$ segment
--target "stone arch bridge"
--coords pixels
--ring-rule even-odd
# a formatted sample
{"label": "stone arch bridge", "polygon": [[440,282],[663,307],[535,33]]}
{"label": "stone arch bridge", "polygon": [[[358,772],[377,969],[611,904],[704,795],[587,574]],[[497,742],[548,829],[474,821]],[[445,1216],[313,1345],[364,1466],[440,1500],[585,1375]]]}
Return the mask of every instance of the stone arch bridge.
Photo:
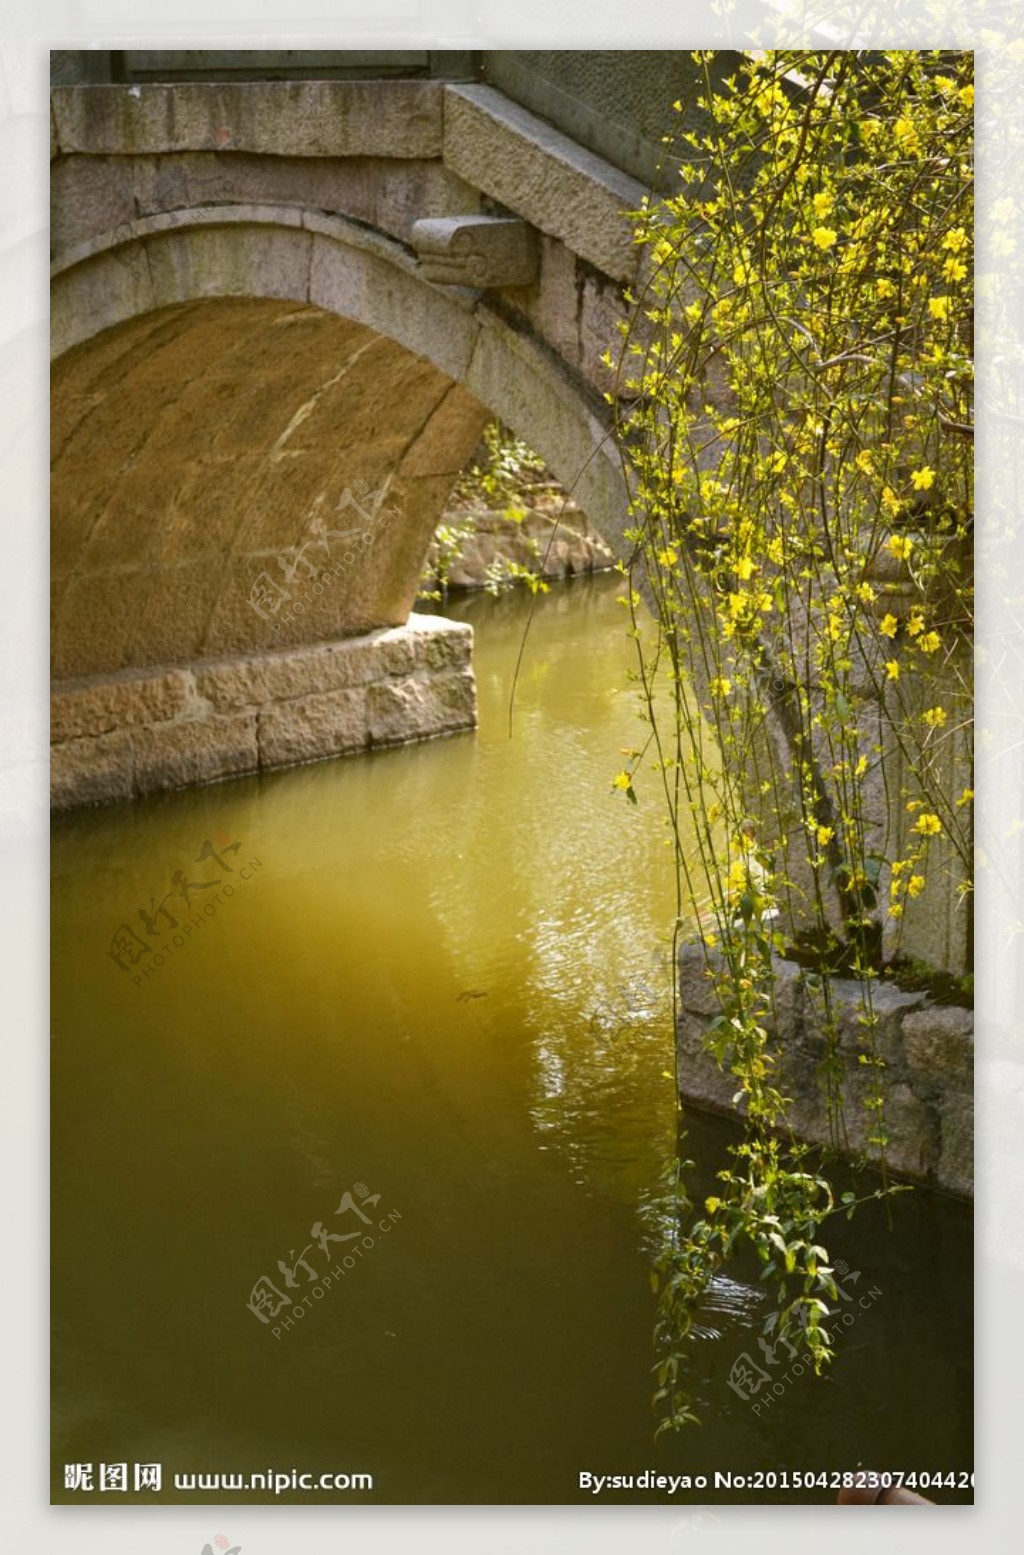
{"label": "stone arch bridge", "polygon": [[637,259],[630,218],[646,186],[488,83],[385,79],[149,82],[55,87],[52,96],[53,795],[57,806],[127,796],[465,728],[476,722],[469,628],[410,614],[421,566],[450,489],[490,418],[498,416],[537,451],[620,555],[628,500],[610,429],[605,350],[615,350]]}

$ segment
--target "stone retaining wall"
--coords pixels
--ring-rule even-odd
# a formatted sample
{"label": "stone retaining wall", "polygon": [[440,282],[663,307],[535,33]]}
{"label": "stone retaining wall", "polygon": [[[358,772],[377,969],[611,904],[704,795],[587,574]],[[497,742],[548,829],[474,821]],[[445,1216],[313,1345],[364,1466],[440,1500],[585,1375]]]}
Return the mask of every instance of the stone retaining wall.
{"label": "stone retaining wall", "polygon": [[[448,526],[472,523],[472,533],[465,538],[447,569],[447,587],[454,589],[477,589],[487,587],[494,571],[500,578],[505,561],[524,567],[548,581],[556,581],[613,567],[615,558],[609,548],[592,528],[580,508],[557,492],[551,499],[524,491],[517,501],[523,517],[511,519],[502,509],[448,506],[443,521]],[[438,573],[439,547],[435,540],[428,554],[421,586],[432,590],[442,585]]]}
{"label": "stone retaining wall", "polygon": [[404,626],[299,649],[202,662],[187,668],[133,672],[54,685],[51,700],[51,803],[56,808],[126,798],[469,729],[476,726],[476,688],[471,663],[472,629],[466,624],[414,614]]}
{"label": "stone retaining wall", "polygon": [[[924,992],[905,992],[889,984],[876,984],[873,1002],[878,1019],[874,1048],[886,1060],[885,1118],[891,1137],[887,1158],[893,1174],[965,1197],[973,1197],[973,1011],[935,1004]],[[816,1073],[826,1049],[814,979],[792,962],[776,959],[775,1005],[769,1028],[777,1061],[776,1084],[794,1102],[789,1113],[795,1135],[815,1143],[828,1142],[828,1123]],[[734,1113],[735,1077],[719,1068],[703,1044],[709,1023],[720,1011],[714,988],[715,953],[693,944],[680,947],[677,1054],[681,1099],[718,1112]],[[850,1156],[865,1149],[870,1117],[863,1104],[871,1085],[871,1070],[857,1061],[864,1048],[858,983],[837,978],[832,981],[844,1067],[843,1099]]]}

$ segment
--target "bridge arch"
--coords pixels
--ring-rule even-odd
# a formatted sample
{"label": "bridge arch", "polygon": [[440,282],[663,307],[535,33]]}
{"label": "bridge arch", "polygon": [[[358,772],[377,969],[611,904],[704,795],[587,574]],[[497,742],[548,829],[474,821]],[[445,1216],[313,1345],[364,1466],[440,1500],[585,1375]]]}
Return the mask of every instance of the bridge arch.
{"label": "bridge arch", "polygon": [[[406,246],[345,218],[283,207],[220,206],[161,213],[96,234],[59,257],[54,276],[54,673],[59,680],[342,637],[406,621],[425,554],[451,485],[472,452],[485,420],[496,415],[539,452],[613,549],[620,549],[627,506],[623,475],[595,394],[575,381],[555,353],[479,292],[426,282]],[[383,492],[397,521],[340,588],[327,592],[285,628],[250,608],[250,584],[275,556],[302,544],[314,514],[333,511],[346,489]]]}

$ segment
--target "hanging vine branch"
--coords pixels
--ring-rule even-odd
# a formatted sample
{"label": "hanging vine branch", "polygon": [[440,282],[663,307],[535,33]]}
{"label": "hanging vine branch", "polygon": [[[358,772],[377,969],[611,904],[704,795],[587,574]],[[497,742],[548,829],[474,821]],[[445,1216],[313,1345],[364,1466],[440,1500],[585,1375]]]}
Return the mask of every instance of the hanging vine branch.
{"label": "hanging vine branch", "polygon": [[[971,893],[972,373],[973,92],[970,56],[940,52],[763,53],[713,87],[714,54],[699,52],[706,130],[680,137],[682,190],[637,212],[635,232],[646,262],[617,369],[618,433],[634,489],[630,602],[639,643],[641,597],[655,607],[656,644],[641,653],[639,678],[677,851],[679,931],[701,942],[720,1008],[706,1043],[735,1081],[746,1132],[716,1195],[698,1211],[685,1194],[685,1164],[675,1166],[671,1189],[681,1229],[660,1270],[658,1402],[667,1426],[693,1419],[685,1382],[685,1338],[706,1283],[743,1242],[754,1247],[779,1299],[778,1334],[799,1332],[818,1369],[829,1361],[828,1298],[837,1295],[820,1229],[832,1214],[852,1211],[787,1132],[788,1099],[777,1090],[769,1031],[779,952],[799,950],[813,961],[825,1050],[818,1074],[835,1144],[843,1137],[843,1066],[831,980],[838,971],[859,983],[859,1062],[869,1076],[867,1147],[888,1191],[885,1065],[878,1046],[874,988],[900,956],[905,924],[920,899]],[[615,782],[634,797],[640,758]],[[668,676],[672,715],[656,689]]]}

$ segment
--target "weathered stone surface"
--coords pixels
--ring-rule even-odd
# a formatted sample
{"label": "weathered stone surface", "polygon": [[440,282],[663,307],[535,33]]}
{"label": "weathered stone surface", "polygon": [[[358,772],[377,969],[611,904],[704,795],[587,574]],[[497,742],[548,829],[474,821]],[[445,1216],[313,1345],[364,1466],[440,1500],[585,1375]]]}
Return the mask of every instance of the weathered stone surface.
{"label": "weathered stone surface", "polygon": [[432,158],[440,155],[442,139],[442,87],[434,81],[382,81],[178,83],[53,88],[51,99],[61,154],[107,154],[120,156],[172,151],[231,151],[274,156]]}
{"label": "weathered stone surface", "polygon": [[379,631],[368,636],[300,649],[197,666],[195,674],[197,690],[218,712],[254,706],[364,685],[383,674],[405,674],[413,669],[416,638],[402,629]]}
{"label": "weathered stone surface", "polygon": [[431,669],[458,668],[470,668],[473,635],[471,626],[443,618],[414,613],[409,619],[408,628],[414,647],[416,662]]}
{"label": "weathered stone surface", "polygon": [[[428,363],[355,323],[283,302],[223,297],[218,302],[145,317],[55,364],[53,547],[60,564],[54,586],[54,675],[63,681],[149,664],[183,664],[338,638],[403,621],[418,585],[417,543],[426,548],[453,479],[478,439],[484,412]],[[348,552],[341,535],[364,520],[340,505],[360,480],[375,495],[398,470],[405,489],[389,528],[375,532],[371,547],[335,574]],[[267,620],[251,607],[252,589],[264,574],[284,591],[286,608]],[[442,404],[444,453],[423,446]],[[327,551],[313,532],[317,521],[330,533]],[[241,351],[249,368],[240,378],[236,358]],[[415,454],[408,478],[403,470],[406,453]],[[331,686],[296,687],[297,695]],[[291,613],[287,629],[274,630]]]}
{"label": "weathered stone surface", "polygon": [[[886,1158],[893,1173],[965,1196],[973,1192],[973,1108],[970,1080],[972,1015],[967,1011],[930,1005],[923,993],[906,993],[891,984],[874,984],[873,999],[877,1020],[872,1040],[859,1019],[863,1011],[859,983],[836,978],[830,991],[843,1071],[841,1085],[842,1131],[834,1143],[851,1156],[874,1156],[875,1109],[867,1105],[878,1092],[878,1070],[857,1060],[862,1051],[872,1051],[883,1059],[884,1121],[890,1137]],[[769,1050],[776,1060],[775,1084],[790,1101],[786,1119],[796,1136],[817,1143],[830,1143],[830,1123],[818,1071],[825,1052],[824,1009],[815,977],[776,956],[774,1009],[767,1021]],[[682,1101],[731,1113],[738,1081],[720,1069],[706,1048],[706,1030],[721,1008],[706,970],[704,947],[692,944],[679,947],[680,1012],[677,1025],[677,1058]],[[722,967],[721,955],[713,949],[706,954],[713,969]]]}
{"label": "weathered stone surface", "polygon": [[452,378],[460,380],[465,376],[477,330],[468,299],[456,291],[441,291],[429,286],[415,272],[413,260],[381,249],[379,253],[353,247],[338,218],[307,216],[306,225],[314,237],[308,281],[308,300],[329,311],[353,317],[428,359]]}
{"label": "weathered stone surface", "polygon": [[564,373],[553,369],[549,351],[524,334],[511,332],[500,319],[481,311],[475,348],[465,378],[465,386],[479,402],[486,404],[537,453],[564,488],[569,491],[610,548],[621,556],[629,550],[623,534],[628,525],[629,497],[621,466],[612,450],[607,428],[599,418],[567,394]]}
{"label": "weathered stone surface", "polygon": [[259,765],[255,715],[243,714],[238,716],[173,722],[140,730],[133,737],[136,760],[136,789],[140,794],[172,788],[205,783],[221,778],[256,771]]}
{"label": "weathered stone surface", "polygon": [[[520,518],[509,518],[503,510],[451,508],[445,512],[446,524],[472,524],[472,531],[460,545],[456,556],[447,563],[447,585],[451,588],[479,589],[490,585],[493,565],[511,561],[547,579],[561,579],[612,567],[614,558],[602,539],[590,531],[585,517],[573,503],[554,502],[544,507],[525,507]],[[436,587],[441,581],[438,574],[439,552],[436,544],[431,546],[424,575],[427,586]]]}
{"label": "weathered stone surface", "polygon": [[455,172],[542,231],[563,240],[587,260],[614,278],[627,281],[635,272],[637,260],[632,224],[622,212],[638,209],[645,195],[644,187],[489,86],[470,85],[445,87],[444,160]]}
{"label": "weathered stone surface", "polygon": [[277,767],[318,760],[364,748],[369,742],[365,688],[357,687],[289,701],[264,711],[259,716],[258,736],[261,764],[266,767]]}
{"label": "weathered stone surface", "polygon": [[420,673],[402,680],[373,684],[367,691],[368,718],[371,741],[374,745],[393,744],[476,727],[476,693],[475,680],[471,671],[454,671],[440,674],[431,680]]}
{"label": "weathered stone surface", "polygon": [[424,278],[434,284],[463,286],[482,289],[533,284],[539,274],[536,235],[528,224],[517,219],[474,214],[420,219],[413,226],[410,239],[417,253]]}
{"label": "weathered stone surface", "polygon": [[416,614],[406,626],[307,648],[197,665],[194,672],[175,670],[151,676],[125,676],[55,691],[54,734],[115,722],[115,732],[62,740],[53,750],[53,803],[56,808],[214,780],[231,775],[326,758],[378,743],[398,743],[475,726],[475,684],[470,666],[473,629],[462,623]]}
{"label": "weathered stone surface", "polygon": [[51,696],[51,739],[57,743],[87,735],[95,735],[125,727],[163,721],[183,715],[189,706],[192,682],[187,672],[175,670],[154,676],[127,675],[112,680],[56,685]]}
{"label": "weathered stone surface", "polygon": [[463,469],[490,417],[487,409],[454,383],[427,420],[421,431],[404,454],[399,471],[401,478],[442,475],[457,476]]}
{"label": "weathered stone surface", "polygon": [[832,979],[832,990],[839,1012],[839,1031],[841,1044],[849,1054],[872,1049],[888,1056],[899,1039],[902,1020],[911,1012],[921,1007],[926,996],[919,992],[905,992],[896,986],[875,981],[871,985],[871,1008],[868,1014],[860,983],[854,980]]}
{"label": "weathered stone surface", "polygon": [[972,1073],[974,1017],[973,1011],[951,1006],[939,1006],[908,1015],[902,1023],[907,1060],[912,1068],[925,1071],[934,1076],[948,1077],[961,1082]]}
{"label": "weathered stone surface", "polygon": [[974,1180],[974,1105],[973,1092],[952,1088],[941,1097],[939,1119],[941,1157],[937,1177],[942,1186],[951,1192],[966,1196],[973,1196]]}
{"label": "weathered stone surface", "polygon": [[92,737],[86,737],[67,741],[51,749],[51,805],[59,810],[74,805],[108,801],[130,797],[133,790],[134,757],[131,737],[124,731]]}
{"label": "weathered stone surface", "polygon": [[721,956],[714,950],[707,951],[700,945],[682,945],[679,954],[679,1000],[681,1008],[688,1013],[713,1017],[719,1013],[720,1005],[716,990],[716,979],[721,973],[723,964]]}

